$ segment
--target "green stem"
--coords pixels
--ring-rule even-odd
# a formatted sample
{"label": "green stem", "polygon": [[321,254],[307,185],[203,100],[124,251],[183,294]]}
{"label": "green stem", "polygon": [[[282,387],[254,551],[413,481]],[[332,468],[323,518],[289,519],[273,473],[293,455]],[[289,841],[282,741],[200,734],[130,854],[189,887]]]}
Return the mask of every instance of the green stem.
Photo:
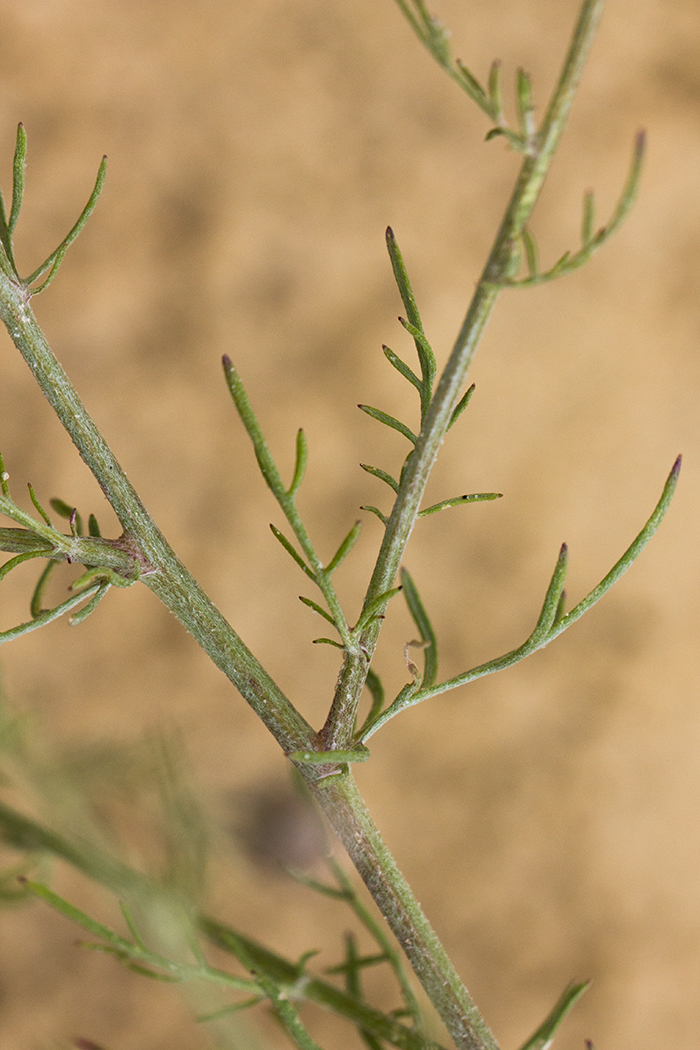
{"label": "green stem", "polygon": [[415,973],[451,1035],[458,1050],[498,1050],[498,1045],[475,1005],[445,950],[380,835],[351,776],[348,772],[342,776],[329,777],[311,786],[312,791],[406,955]]}
{"label": "green stem", "polygon": [[[377,562],[365,598],[365,607],[393,585],[410,535],[415,523],[428,479],[463,388],[467,373],[504,283],[513,276],[518,264],[518,242],[535,205],[560,140],[603,7],[603,0],[584,0],[562,71],[540,130],[533,144],[533,152],[525,157],[508,207],[482,275],[424,421],[414,449],[409,458],[392,512],[388,521]],[[346,748],[353,735],[358,707],[367,672],[378,641],[383,621],[375,618],[362,632],[358,645],[363,655],[346,654],[331,710],[322,732],[324,749],[333,750]]]}

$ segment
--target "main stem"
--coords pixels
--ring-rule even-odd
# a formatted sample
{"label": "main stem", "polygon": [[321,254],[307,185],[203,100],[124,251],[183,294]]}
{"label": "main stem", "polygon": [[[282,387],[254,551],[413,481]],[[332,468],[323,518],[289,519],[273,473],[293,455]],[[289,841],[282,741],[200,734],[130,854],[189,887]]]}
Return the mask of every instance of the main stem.
{"label": "main stem", "polygon": [[[28,305],[28,291],[14,279],[6,257],[0,260],[0,317],[44,393],[117,514],[127,540],[141,563],[141,578],[185,626],[237,688],[274,735],[286,753],[314,749],[319,738],[277,686],[173,552],[142,503],[49,347]],[[512,275],[516,257],[515,246],[535,204],[559,140],[604,1],[585,0],[563,70],[532,152],[523,163],[512,198],[475,294],[434,397],[400,488],[366,597],[365,607],[392,586],[420,505],[427,480],[447,428],[477,346],[505,279]],[[349,773],[323,778],[323,769],[302,768],[312,789],[460,1050],[495,1050],[497,1045],[374,825]],[[322,738],[324,749],[344,748],[352,738],[355,716],[369,664],[378,641],[380,621],[376,620],[360,635],[361,656],[347,656]]]}
{"label": "main stem", "polygon": [[384,843],[351,775],[329,777],[309,786],[406,955],[416,975],[459,1050],[498,1050],[498,1045],[465,987],[440,940],[427,919],[392,855]]}

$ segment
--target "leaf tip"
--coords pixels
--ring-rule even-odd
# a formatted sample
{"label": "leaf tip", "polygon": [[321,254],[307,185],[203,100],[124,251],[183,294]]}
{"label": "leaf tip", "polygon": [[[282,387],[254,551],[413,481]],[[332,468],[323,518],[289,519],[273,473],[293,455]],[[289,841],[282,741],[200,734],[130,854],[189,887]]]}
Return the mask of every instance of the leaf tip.
{"label": "leaf tip", "polygon": [[674,463],[673,467],[671,471],[671,476],[677,478],[680,472],[681,467],[682,463],[682,454],[679,454],[676,459]]}

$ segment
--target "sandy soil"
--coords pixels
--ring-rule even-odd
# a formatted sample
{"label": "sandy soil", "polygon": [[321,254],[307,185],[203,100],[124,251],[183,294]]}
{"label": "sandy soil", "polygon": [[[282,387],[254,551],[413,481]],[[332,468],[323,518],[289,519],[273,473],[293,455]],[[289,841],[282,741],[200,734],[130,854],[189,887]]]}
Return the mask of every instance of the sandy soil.
{"label": "sandy soil", "polygon": [[[518,645],[531,628],[561,541],[569,541],[573,602],[607,571],[649,514],[677,452],[687,456],[678,496],[660,535],[612,595],[563,639],[522,666],[408,713],[374,738],[373,758],[357,776],[392,847],[504,1048],[519,1046],[571,978],[595,981],[557,1046],[695,1050],[700,1022],[700,763],[700,708],[698,703],[700,362],[700,8],[690,0],[610,0],[560,159],[548,183],[535,224],[545,261],[577,243],[582,191],[596,186],[602,222],[624,180],[634,131],[646,126],[651,144],[639,203],[623,230],[586,269],[553,285],[503,296],[473,368],[476,396],[441,458],[431,489],[433,498],[493,489],[506,498],[428,519],[417,529],[406,560],[438,627],[446,675]],[[102,153],[109,154],[109,179],[97,212],[36,311],[57,353],[165,533],[237,629],[311,721],[322,723],[337,670],[335,651],[309,645],[319,629],[297,600],[304,582],[267,529],[281,518],[265,491],[220,375],[221,353],[234,357],[284,470],[290,469],[296,427],[304,425],[312,452],[301,504],[321,553],[332,551],[365,502],[386,505],[385,491],[357,463],[397,468],[403,441],[357,411],[359,401],[411,418],[417,406],[380,354],[382,342],[409,354],[382,237],[387,222],[396,230],[435,351],[445,360],[507,199],[517,164],[501,142],[482,143],[488,124],[422,52],[391,1],[245,0],[1,0],[0,7],[0,155],[7,194],[16,123],[23,120],[29,135],[28,189],[17,254],[26,272],[56,245],[84,203]],[[111,596],[79,630],[59,622],[2,652],[3,684],[12,709],[29,712],[48,749],[85,753],[106,739],[126,744],[162,725],[179,732],[223,835],[267,813],[274,840],[287,777],[276,747],[234,691],[149,593],[136,589]],[[0,1046],[5,1050],[58,1047],[77,1034],[113,1050],[194,1050],[208,1043],[172,989],[152,985],[75,946],[76,930],[38,906],[8,913],[0,924]],[[322,966],[336,962],[348,915],[259,866],[248,834],[232,834],[211,897],[225,917],[291,955],[320,945]],[[440,0],[457,52],[482,77],[498,55],[509,84],[519,63],[532,73],[540,106],[552,84],[577,6],[569,0]],[[111,536],[110,511],[8,341],[3,336],[0,443],[18,496],[28,480],[45,500],[54,495],[98,513]],[[380,522],[368,516],[361,543],[338,577],[349,610],[357,609],[380,536]],[[378,660],[390,687],[403,683],[402,647],[413,628],[397,607]],[[24,618],[34,570],[4,583],[3,627]],[[58,869],[58,885],[115,922],[110,901]],[[357,1045],[344,1028],[310,1014],[315,1037],[338,1050]],[[267,1046],[286,1045],[270,1027]]]}

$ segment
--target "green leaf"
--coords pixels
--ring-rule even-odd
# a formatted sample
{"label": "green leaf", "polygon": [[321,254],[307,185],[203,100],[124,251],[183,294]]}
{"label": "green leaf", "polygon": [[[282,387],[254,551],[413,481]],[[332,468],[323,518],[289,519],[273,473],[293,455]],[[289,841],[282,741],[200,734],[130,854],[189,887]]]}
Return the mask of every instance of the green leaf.
{"label": "green leaf", "polygon": [[38,287],[31,289],[31,294],[36,295],[45,290],[51,283],[56,275],[66,253],[70,246],[84,228],[94,209],[103,187],[106,176],[107,164],[107,158],[103,157],[99,167],[95,184],[87,204],[75,224],[57,248],[47,258],[23,283],[27,288],[48,270],[48,275],[45,281]]}
{"label": "green leaf", "polygon": [[314,601],[303,596],[299,596],[299,600],[305,605],[310,608],[329,622],[332,626],[336,626],[334,619],[330,614]]}
{"label": "green leaf", "polygon": [[304,561],[288,539],[271,523],[270,528],[275,537],[304,572],[316,583],[316,576]]}
{"label": "green leaf", "polygon": [[593,191],[589,190],[584,193],[582,214],[581,241],[583,247],[587,248],[592,241],[594,236],[595,212],[595,200]]}
{"label": "green leaf", "polygon": [[341,543],[338,549],[329,563],[325,568],[325,573],[328,575],[332,574],[352,549],[359,536],[362,526],[362,520],[357,520]]}
{"label": "green leaf", "polygon": [[25,163],[27,147],[27,136],[23,123],[18,123],[16,145],[13,162],[13,184],[11,209],[7,227],[11,237],[18,221],[23,200],[25,184]]}
{"label": "green leaf", "polygon": [[422,408],[426,411],[432,396],[432,390],[437,368],[435,357],[432,348],[421,328],[412,324],[404,318],[399,317],[399,321],[402,325],[413,337],[421,366],[422,376],[421,392]]}
{"label": "green leaf", "polygon": [[548,1050],[552,1045],[555,1033],[570,1010],[590,985],[590,980],[572,984],[565,990],[546,1019],[519,1050]]}
{"label": "green leaf", "polygon": [[391,598],[397,594],[402,590],[402,586],[397,586],[382,593],[372,600],[367,605],[363,610],[360,618],[355,628],[355,632],[364,628],[373,619],[378,616],[383,614],[384,608]]}
{"label": "green leaf", "polygon": [[408,571],[402,567],[401,572],[401,579],[403,587],[403,594],[412,617],[420,634],[421,641],[428,643],[424,650],[424,669],[422,679],[422,688],[428,688],[434,684],[437,678],[438,665],[437,644],[435,633],[429,618],[426,612],[414,582]]}
{"label": "green leaf", "polygon": [[458,403],[452,413],[447,429],[449,431],[467,407],[475,391],[475,384],[472,384],[467,390]]}
{"label": "green leaf", "polygon": [[500,123],[503,119],[503,109],[501,87],[501,62],[498,60],[494,60],[490,68],[488,83],[488,87],[489,107],[488,114],[496,123]]}
{"label": "green leaf", "polygon": [[43,613],[42,605],[43,597],[51,574],[57,563],[55,560],[48,560],[46,565],[40,576],[32,596],[30,603],[30,611],[32,618],[35,618]]}
{"label": "green leaf", "polygon": [[10,493],[8,481],[9,479],[9,475],[5,467],[4,459],[0,452],[0,490],[6,499],[10,499]]}
{"label": "green leaf", "polygon": [[403,259],[391,226],[386,228],[386,242],[395,279],[410,323],[423,334],[423,329],[421,320]]}
{"label": "green leaf", "polygon": [[528,268],[528,273],[530,278],[536,278],[539,272],[539,264],[537,244],[534,237],[526,226],[522,231],[521,236],[525,252]]}
{"label": "green leaf", "polygon": [[69,622],[72,626],[77,626],[84,622],[95,610],[105,596],[110,586],[107,582],[103,582],[85,605],[70,617]]}
{"label": "green leaf", "polygon": [[32,551],[17,555],[5,562],[0,568],[0,581],[15,568],[24,562],[33,558],[45,556],[46,551]]}
{"label": "green leaf", "polygon": [[388,347],[383,344],[382,349],[389,363],[420,392],[424,389],[422,382],[409,366]]}
{"label": "green leaf", "polygon": [[332,763],[356,763],[368,761],[371,752],[363,745],[357,745],[356,747],[346,750],[318,751],[299,751],[293,752],[287,756],[291,761],[311,765],[322,765]]}
{"label": "green leaf", "polygon": [[196,1016],[196,1021],[202,1023],[215,1021],[229,1014],[247,1009],[257,1005],[267,998],[262,995],[253,996],[239,1002],[221,1008],[213,1012]]}
{"label": "green leaf", "polygon": [[369,512],[373,514],[378,517],[382,524],[386,526],[388,519],[377,507],[370,505],[363,505],[359,508],[364,511]]}
{"label": "green leaf", "polygon": [[398,493],[399,483],[389,474],[379,468],[360,463],[360,467],[369,474],[378,478],[383,481],[396,493]]}
{"label": "green leaf", "polygon": [[308,447],[303,429],[300,428],[297,433],[296,446],[296,454],[295,467],[292,481],[287,493],[290,496],[295,496],[302,482],[306,468],[308,457]]}
{"label": "green leaf", "polygon": [[491,119],[495,119],[493,103],[477,79],[460,59],[456,59],[456,68],[458,72],[458,81],[468,95]]}
{"label": "green leaf", "polygon": [[519,68],[516,75],[516,99],[518,120],[521,128],[523,139],[530,143],[535,133],[535,127],[533,118],[534,108],[531,78],[523,69]]}
{"label": "green leaf", "polygon": [[30,497],[35,508],[44,520],[47,525],[52,529],[54,528],[53,524],[47,513],[39,502],[31,483],[28,486]]}
{"label": "green leaf", "polygon": [[359,403],[358,407],[371,417],[383,423],[387,426],[397,431],[407,438],[414,446],[418,438],[409,428],[394,417],[378,409]]}
{"label": "green leaf", "polygon": [[419,511],[417,517],[420,518],[433,514],[448,508],[471,503],[494,500],[502,497],[502,493],[477,493],[473,494],[467,494],[442,501]]}
{"label": "green leaf", "polygon": [[82,536],[83,532],[82,521],[81,517],[76,508],[62,500],[57,498],[52,498],[49,502],[51,507],[59,517],[69,521],[71,525],[71,530],[75,536]]}

